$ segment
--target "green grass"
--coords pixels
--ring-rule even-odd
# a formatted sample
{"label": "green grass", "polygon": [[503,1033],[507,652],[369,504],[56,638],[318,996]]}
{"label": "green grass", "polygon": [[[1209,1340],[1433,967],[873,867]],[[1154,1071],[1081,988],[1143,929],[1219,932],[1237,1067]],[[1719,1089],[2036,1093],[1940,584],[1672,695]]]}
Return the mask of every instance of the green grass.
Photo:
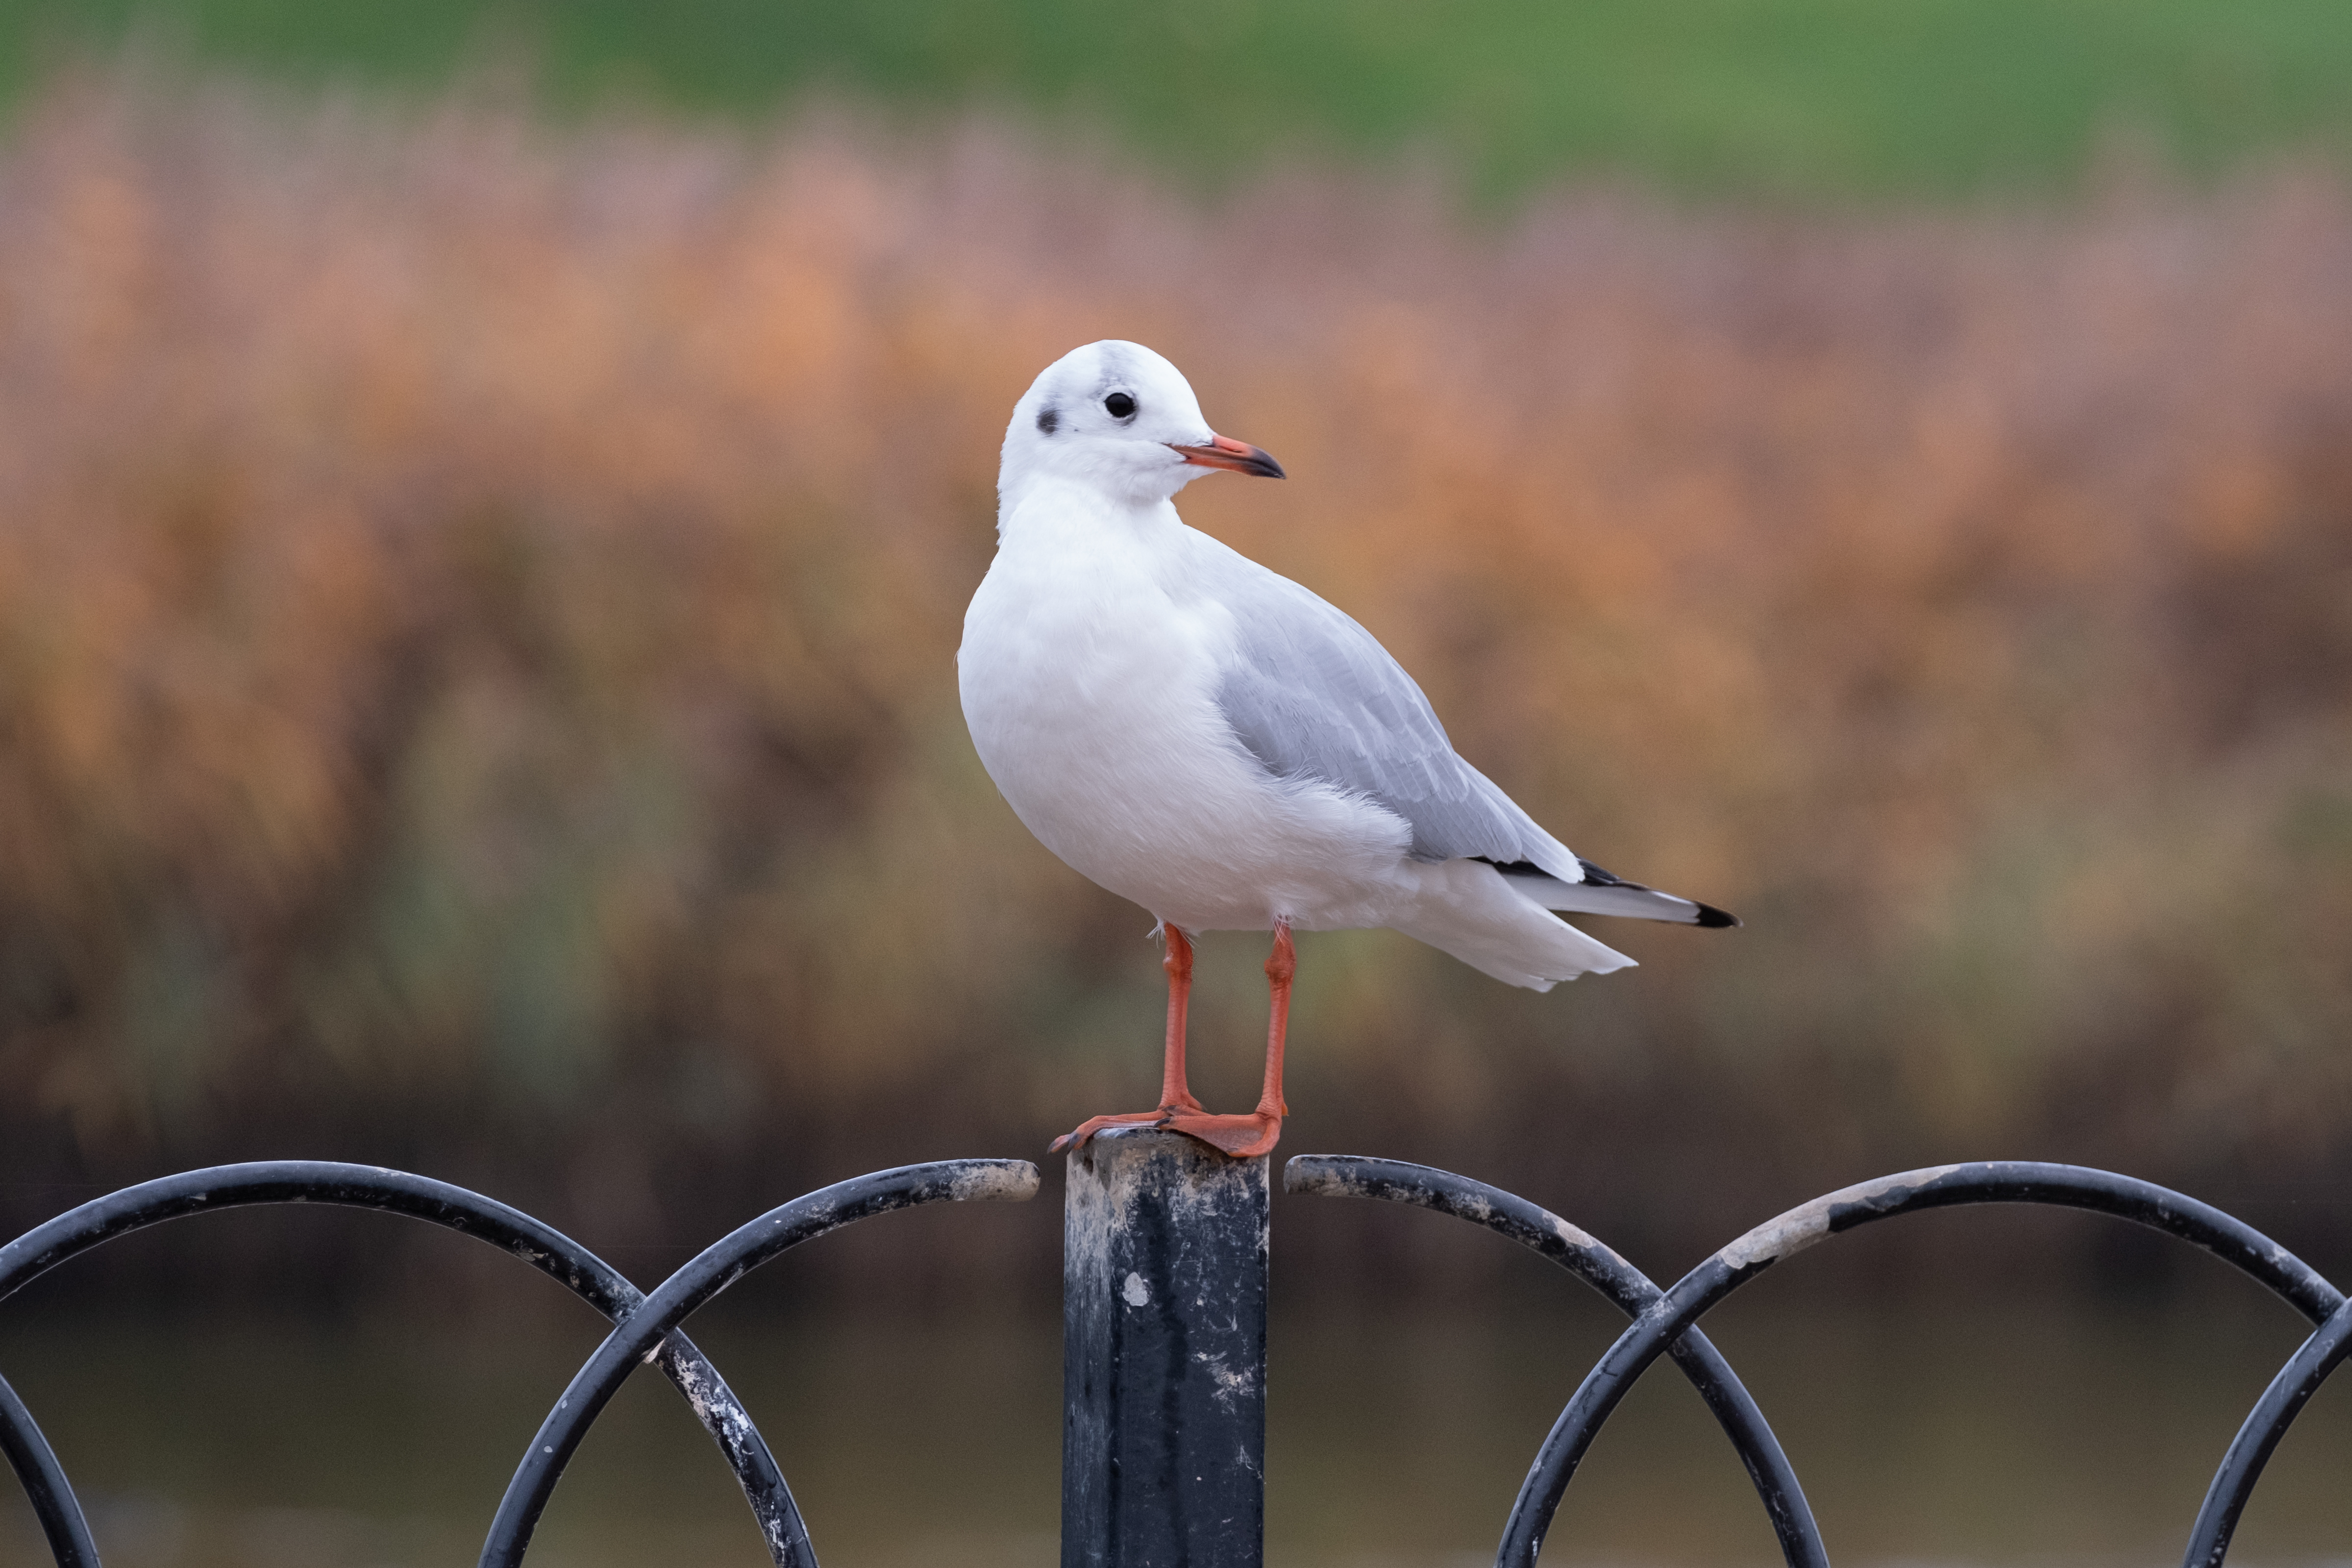
{"label": "green grass", "polygon": [[168,47],[275,74],[428,86],[479,57],[486,42],[522,43],[554,102],[589,104],[615,93],[690,110],[766,113],[814,86],[852,89],[921,113],[985,103],[1041,113],[1057,134],[1108,135],[1161,165],[1212,180],[1286,147],[1378,156],[1409,153],[1454,163],[1491,195],[1567,174],[1622,172],[1689,190],[1813,196],[1958,195],[2065,187],[2118,136],[2189,171],[2211,171],[2278,148],[2352,150],[2352,4],[2345,0],[1463,0],[1443,6],[1396,0],[1190,0],[1158,5],[1020,0],[993,5],[915,0],[555,0],[495,5],[457,0],[0,0],[0,76],[18,89],[63,47],[117,40],[135,19]]}

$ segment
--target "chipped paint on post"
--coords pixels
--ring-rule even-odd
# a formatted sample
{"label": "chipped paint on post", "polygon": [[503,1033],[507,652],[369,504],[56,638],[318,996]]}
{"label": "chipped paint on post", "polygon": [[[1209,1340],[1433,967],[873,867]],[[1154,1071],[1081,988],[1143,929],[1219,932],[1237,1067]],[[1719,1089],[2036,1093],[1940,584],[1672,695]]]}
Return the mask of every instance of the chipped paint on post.
{"label": "chipped paint on post", "polygon": [[1263,1560],[1263,1479],[1268,1194],[1267,1161],[1231,1159],[1181,1135],[1148,1129],[1106,1131],[1069,1156],[1066,1215],[1065,1413],[1063,1568],[1258,1568]]}

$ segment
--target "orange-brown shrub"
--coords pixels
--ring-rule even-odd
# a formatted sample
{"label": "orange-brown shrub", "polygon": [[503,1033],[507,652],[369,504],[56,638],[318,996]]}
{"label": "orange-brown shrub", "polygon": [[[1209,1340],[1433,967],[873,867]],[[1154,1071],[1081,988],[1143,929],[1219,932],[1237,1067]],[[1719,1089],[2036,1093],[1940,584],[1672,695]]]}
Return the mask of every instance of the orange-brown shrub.
{"label": "orange-brown shrub", "polygon": [[[916,142],[814,118],[757,139],[607,121],[559,131],[492,107],[270,106],[250,94],[77,80],[37,100],[0,148],[0,1068],[12,1126],[71,1125],[84,1151],[349,1118],[582,1128],[643,1151],[718,1136],[824,1149],[884,1123],[917,1155],[1047,1132],[1150,1087],[1158,993],[1145,916],[1087,888],[1021,832],[969,754],[951,679],[961,607],[990,552],[995,447],[1009,405],[1045,362],[1094,336],[1142,339],[1186,368],[1217,425],[1281,456],[1289,482],[1195,487],[1187,515],[1354,612],[1421,677],[1461,747],[1585,855],[1747,915],[1741,933],[1610,929],[1647,967],[1537,999],[1382,935],[1310,941],[1297,1037],[1294,1143],[1355,1129],[1427,1158],[1511,1132],[1601,1150],[1681,1144],[1858,1177],[1872,1160],[2068,1152],[2180,1169],[2242,1157],[2334,1159],[2352,1118],[2352,208],[2336,177],[2295,169],[2209,194],[2125,189],[2090,210],[1852,216],[1682,211],[1622,192],[1562,195],[1480,229],[1428,190],[1335,173],[1276,176],[1215,207],[983,127]],[[1255,965],[1215,947],[1202,1051],[1248,1084]]]}

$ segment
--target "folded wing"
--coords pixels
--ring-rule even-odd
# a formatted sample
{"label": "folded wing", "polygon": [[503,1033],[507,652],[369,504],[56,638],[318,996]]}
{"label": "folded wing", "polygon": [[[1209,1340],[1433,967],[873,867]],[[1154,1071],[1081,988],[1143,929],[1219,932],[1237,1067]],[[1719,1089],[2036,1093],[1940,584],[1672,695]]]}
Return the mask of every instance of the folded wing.
{"label": "folded wing", "polygon": [[1402,818],[1412,830],[1411,857],[1428,862],[1473,858],[1493,863],[1526,898],[1551,910],[1719,926],[1739,923],[1721,910],[1623,880],[1576,856],[1456,753],[1425,696],[1402,666],[1360,625],[1309,591],[1203,539],[1222,556],[1217,592],[1234,612],[1237,647],[1216,692],[1219,708],[1243,746],[1276,776],[1320,784],[1369,799]]}

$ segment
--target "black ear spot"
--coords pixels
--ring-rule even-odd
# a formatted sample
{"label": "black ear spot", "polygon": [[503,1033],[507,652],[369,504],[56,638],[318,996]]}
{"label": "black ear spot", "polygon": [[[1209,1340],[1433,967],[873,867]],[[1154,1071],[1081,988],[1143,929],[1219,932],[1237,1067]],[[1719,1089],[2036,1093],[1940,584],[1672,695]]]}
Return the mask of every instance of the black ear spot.
{"label": "black ear spot", "polygon": [[1049,405],[1040,411],[1036,416],[1035,424],[1038,430],[1045,435],[1051,436],[1056,431],[1058,425],[1058,409]]}
{"label": "black ear spot", "polygon": [[1137,410],[1137,402],[1132,396],[1123,392],[1113,392],[1104,399],[1105,409],[1115,418],[1124,421],[1132,417]]}

